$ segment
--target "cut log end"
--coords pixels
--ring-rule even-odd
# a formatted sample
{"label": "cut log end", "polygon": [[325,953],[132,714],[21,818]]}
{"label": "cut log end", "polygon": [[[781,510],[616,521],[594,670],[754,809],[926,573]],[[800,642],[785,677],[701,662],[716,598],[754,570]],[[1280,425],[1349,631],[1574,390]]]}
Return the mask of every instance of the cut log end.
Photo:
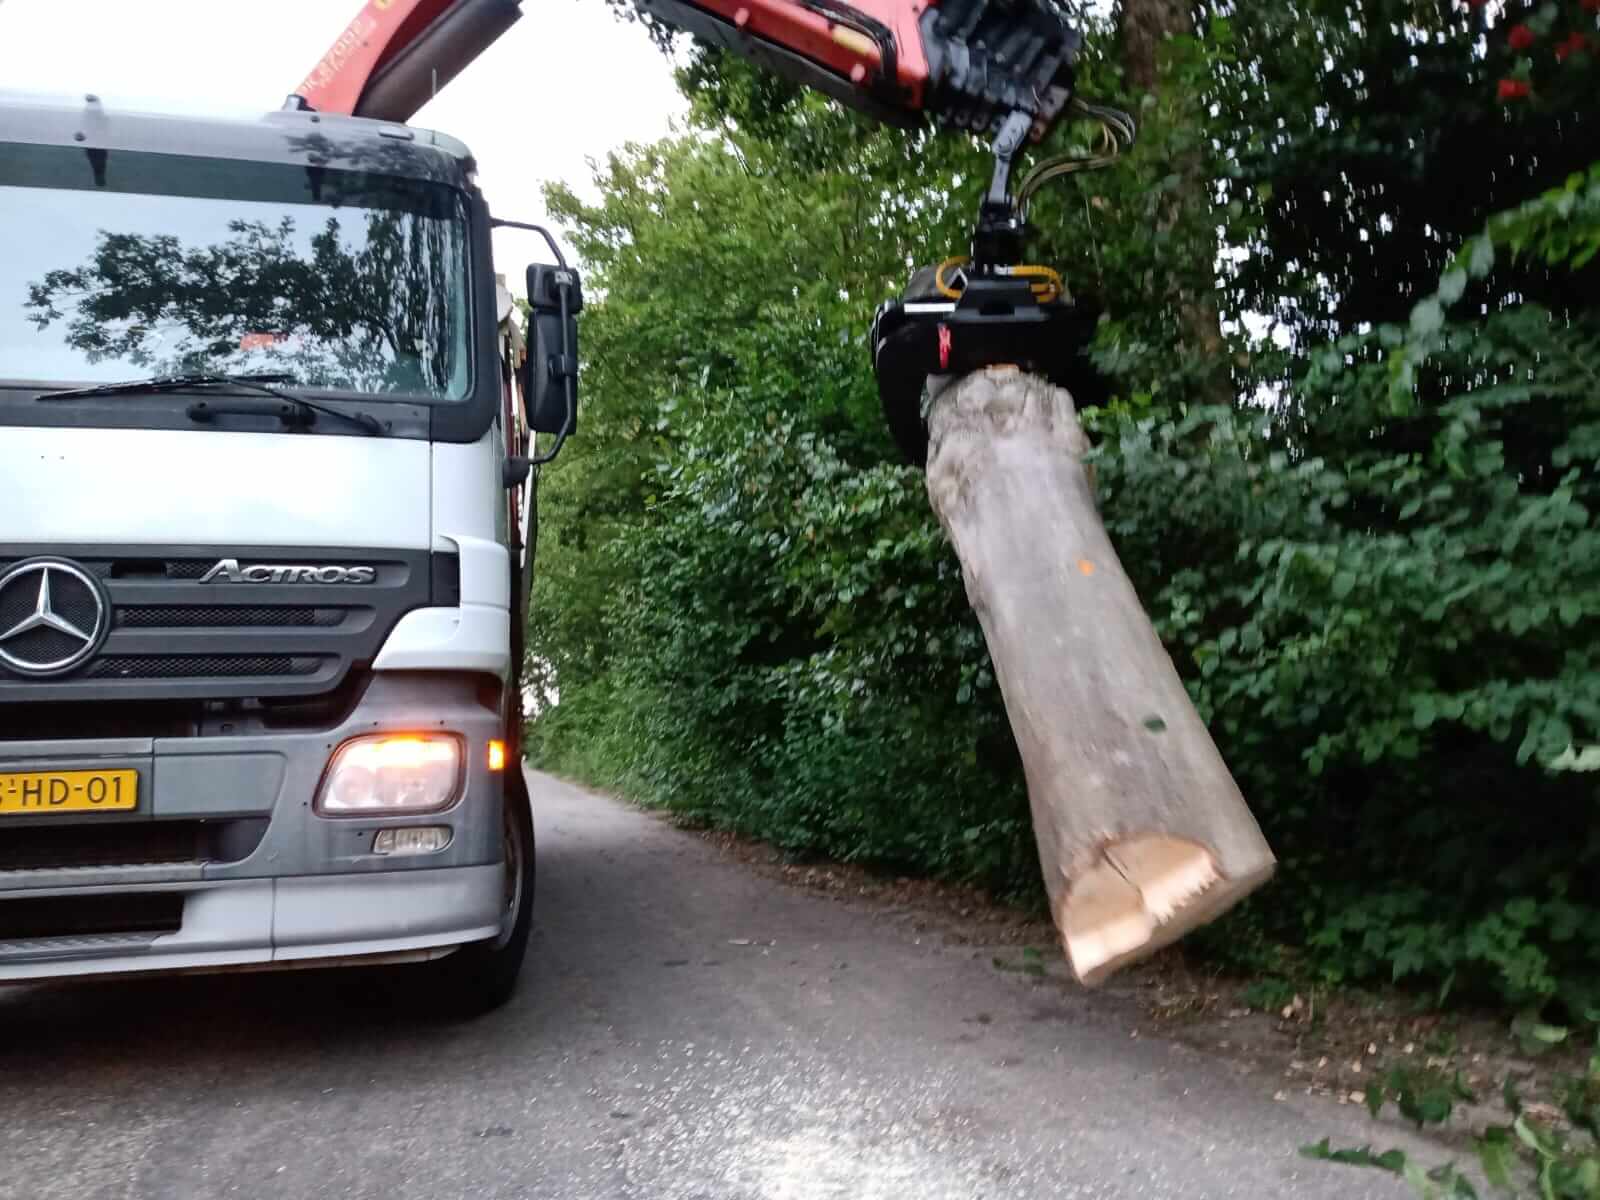
{"label": "cut log end", "polygon": [[1119,841],[1105,848],[1096,862],[1073,882],[1056,915],[1068,958],[1080,983],[1093,986],[1121,967],[1148,956],[1198,926],[1212,920],[1265,882],[1272,873],[1272,862],[1241,880],[1224,877],[1206,848],[1181,838],[1148,834]]}

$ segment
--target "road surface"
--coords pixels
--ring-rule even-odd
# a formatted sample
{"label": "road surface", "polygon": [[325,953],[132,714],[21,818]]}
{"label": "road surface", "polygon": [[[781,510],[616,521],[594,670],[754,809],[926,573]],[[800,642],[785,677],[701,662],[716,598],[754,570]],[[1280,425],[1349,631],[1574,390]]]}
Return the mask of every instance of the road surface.
{"label": "road surface", "polygon": [[1409,1194],[1391,1177],[1300,1160],[1294,1148],[1327,1133],[1339,1144],[1384,1138],[1357,1110],[1301,1097],[1274,1103],[1271,1082],[1150,1036],[1131,1038],[1126,1008],[1111,1000],[994,969],[989,957],[924,936],[866,903],[842,902],[779,883],[655,817],[537,775],[538,928],[522,990],[509,1008],[471,1024],[435,1022],[331,972],[0,991],[0,1196],[17,1199],[228,1196],[301,1198],[606,1197],[675,1200],[843,1200],[997,1198],[1401,1197]]}

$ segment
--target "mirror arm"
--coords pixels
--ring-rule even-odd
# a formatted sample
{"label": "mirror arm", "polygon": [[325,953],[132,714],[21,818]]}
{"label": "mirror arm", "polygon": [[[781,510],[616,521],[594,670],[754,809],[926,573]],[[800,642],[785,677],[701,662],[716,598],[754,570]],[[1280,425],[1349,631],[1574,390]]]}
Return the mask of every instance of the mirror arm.
{"label": "mirror arm", "polygon": [[542,236],[554,255],[557,263],[562,269],[566,269],[567,265],[560,249],[554,238],[545,227],[536,224],[500,218],[491,218],[489,224],[491,229],[496,228],[512,228],[536,232]]}
{"label": "mirror arm", "polygon": [[532,471],[533,461],[527,456],[508,456],[502,464],[502,482],[504,487],[508,489],[521,486],[526,483]]}

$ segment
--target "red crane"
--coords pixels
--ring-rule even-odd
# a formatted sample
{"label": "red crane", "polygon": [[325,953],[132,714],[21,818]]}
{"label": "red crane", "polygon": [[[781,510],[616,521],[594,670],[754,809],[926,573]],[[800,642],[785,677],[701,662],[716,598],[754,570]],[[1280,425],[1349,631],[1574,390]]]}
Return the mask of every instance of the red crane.
{"label": "red crane", "polygon": [[[942,123],[983,131],[995,127],[1014,110],[1030,114],[1034,136],[1042,138],[1070,101],[1079,36],[1051,0],[696,0],[633,0],[642,15],[748,58],[894,125],[913,126],[929,116]],[[296,92],[312,107],[320,110],[403,122],[521,16],[520,0],[368,0]]]}

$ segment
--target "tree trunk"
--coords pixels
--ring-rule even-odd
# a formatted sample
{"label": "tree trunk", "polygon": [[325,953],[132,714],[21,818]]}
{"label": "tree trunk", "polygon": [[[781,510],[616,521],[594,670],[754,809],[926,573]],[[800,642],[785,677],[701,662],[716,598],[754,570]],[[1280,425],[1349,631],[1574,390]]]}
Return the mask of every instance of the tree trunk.
{"label": "tree trunk", "polygon": [[1142,91],[1153,92],[1157,91],[1159,47],[1168,36],[1194,34],[1193,15],[1186,0],[1122,0],[1120,7],[1120,33],[1125,74],[1132,85]]}
{"label": "tree trunk", "polygon": [[929,498],[962,563],[967,595],[982,624],[1025,772],[1038,848],[1055,921],[1076,976],[1089,985],[1218,915],[1271,877],[1274,858],[1110,545],[1081,456],[1089,447],[1068,393],[1013,368],[993,368],[930,388]]}
{"label": "tree trunk", "polygon": [[[1153,95],[1160,92],[1160,47],[1171,36],[1193,36],[1195,28],[1192,10],[1186,0],[1121,0],[1119,31],[1125,76],[1134,88]],[[1215,292],[1215,263],[1217,248],[1214,238],[1207,238],[1203,270],[1213,284],[1200,292],[1181,290],[1175,300],[1185,340],[1208,367],[1204,380],[1205,397],[1212,403],[1229,404],[1233,397],[1233,385]],[[1162,230],[1170,230],[1183,219],[1183,209],[1203,214],[1211,209],[1208,191],[1211,185],[1202,156],[1193,152],[1180,155],[1170,165],[1184,181],[1167,205],[1161,219]],[[1198,105],[1183,105],[1199,121]]]}

